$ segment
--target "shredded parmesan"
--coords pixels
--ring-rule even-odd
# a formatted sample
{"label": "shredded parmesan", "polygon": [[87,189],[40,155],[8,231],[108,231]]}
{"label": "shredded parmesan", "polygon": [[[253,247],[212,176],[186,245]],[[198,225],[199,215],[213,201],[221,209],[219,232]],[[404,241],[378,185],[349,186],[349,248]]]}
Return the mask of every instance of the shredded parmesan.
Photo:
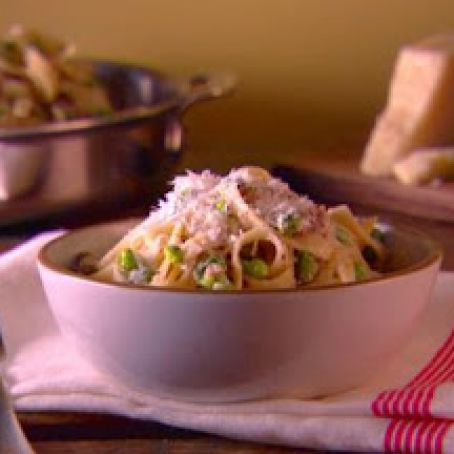
{"label": "shredded parmesan", "polygon": [[[222,177],[209,171],[204,171],[199,174],[190,171],[185,175],[176,177],[173,181],[173,188],[150,214],[148,223],[171,221],[177,217],[183,223],[187,237],[196,237],[201,248],[214,247],[235,241],[240,233],[239,224],[230,213],[229,201],[234,195],[235,191],[239,190],[246,204],[271,227],[278,230],[282,229],[283,221],[289,216],[297,216],[298,222],[296,233],[305,233],[310,231],[323,229],[326,223],[326,210],[322,207],[315,204],[306,197],[297,194],[291,190],[287,184],[267,174],[257,175],[249,169],[232,170],[227,176]],[[192,243],[191,248],[195,247]]]}

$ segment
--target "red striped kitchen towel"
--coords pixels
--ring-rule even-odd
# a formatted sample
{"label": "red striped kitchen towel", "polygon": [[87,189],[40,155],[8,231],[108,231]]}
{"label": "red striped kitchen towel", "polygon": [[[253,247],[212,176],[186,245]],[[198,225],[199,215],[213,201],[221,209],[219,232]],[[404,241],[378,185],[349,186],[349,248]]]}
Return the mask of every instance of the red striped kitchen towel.
{"label": "red striped kitchen towel", "polygon": [[57,410],[70,410],[113,413],[141,419],[149,419],[176,426],[213,433],[233,438],[298,447],[353,452],[373,452],[454,454],[454,313],[454,273],[441,273],[437,281],[433,299],[419,327],[394,359],[383,365],[379,374],[361,388],[319,399],[306,400],[293,397],[219,405],[186,403],[168,400],[127,388],[94,369],[60,335],[51,316],[36,270],[35,261],[37,250],[55,234],[39,236],[15,250],[0,257],[0,321],[8,358],[1,366],[17,408],[24,411]]}
{"label": "red striped kitchen towel", "polygon": [[[392,418],[386,430],[384,441],[384,451],[389,452],[436,453],[442,453],[443,440],[452,422],[451,415],[437,415],[437,408],[435,404],[435,393],[441,393],[454,385],[454,331],[452,331],[448,338],[422,370],[404,386],[400,388],[382,391],[372,403],[373,414],[380,417]],[[447,399],[446,404],[450,403]]]}

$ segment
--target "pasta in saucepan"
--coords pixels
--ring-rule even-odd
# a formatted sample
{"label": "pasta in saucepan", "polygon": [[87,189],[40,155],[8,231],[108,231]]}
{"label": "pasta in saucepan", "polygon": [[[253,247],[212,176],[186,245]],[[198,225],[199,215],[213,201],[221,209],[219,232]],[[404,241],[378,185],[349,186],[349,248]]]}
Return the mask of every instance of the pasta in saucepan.
{"label": "pasta in saucepan", "polygon": [[93,277],[100,280],[172,288],[202,288],[214,290],[276,289],[326,285],[371,279],[379,273],[370,265],[383,259],[385,250],[377,234],[375,218],[356,218],[345,204],[327,209],[292,191],[287,184],[271,176],[266,170],[256,167],[243,167],[232,171],[223,178],[206,170],[198,174],[191,172],[175,178],[173,188],[146,219],[126,234],[99,262]]}

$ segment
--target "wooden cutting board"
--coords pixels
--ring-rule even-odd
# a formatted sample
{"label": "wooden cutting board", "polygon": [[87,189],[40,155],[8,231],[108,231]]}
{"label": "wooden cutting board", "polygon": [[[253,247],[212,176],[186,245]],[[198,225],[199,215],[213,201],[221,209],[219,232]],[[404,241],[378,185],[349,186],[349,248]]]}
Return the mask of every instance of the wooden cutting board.
{"label": "wooden cutting board", "polygon": [[273,174],[285,180],[298,192],[306,194],[311,198],[322,203],[348,203],[360,205],[367,208],[396,212],[428,219],[450,222],[454,222],[454,182],[444,183],[438,185],[411,187],[405,186],[390,178],[377,178],[365,176],[359,172],[359,166],[360,154],[353,152],[332,152],[328,153],[307,154],[302,155],[297,164],[287,165],[278,165],[273,168]]}

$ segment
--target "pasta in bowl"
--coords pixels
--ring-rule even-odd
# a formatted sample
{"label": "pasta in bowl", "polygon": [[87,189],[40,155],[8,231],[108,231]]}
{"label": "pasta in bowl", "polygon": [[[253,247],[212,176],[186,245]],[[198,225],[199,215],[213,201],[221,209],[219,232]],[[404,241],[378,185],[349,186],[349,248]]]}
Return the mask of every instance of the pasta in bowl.
{"label": "pasta in bowl", "polygon": [[[210,189],[198,184],[185,189],[193,173],[174,183],[186,196],[186,209],[181,210],[180,190],[174,190],[146,220],[128,220],[93,226],[67,233],[45,245],[38,256],[38,267],[50,307],[62,332],[94,366],[125,384],[158,396],[189,401],[220,402],[276,396],[298,396],[302,398],[321,396],[358,386],[379,370],[408,338],[428,303],[441,258],[440,249],[431,239],[412,229],[356,217],[344,206],[326,210],[299,196],[278,197],[268,204],[270,211],[260,207],[267,190],[265,184],[277,184],[286,195],[288,190],[262,170],[249,168],[231,172],[232,183],[205,172],[201,178],[212,180]],[[241,228],[225,231],[209,217],[236,215]],[[200,226],[206,223],[222,230],[209,237]],[[201,206],[196,192],[206,191],[207,200]],[[226,183],[235,185],[241,197],[225,188]],[[311,254],[311,265],[303,263],[302,254]],[[197,253],[191,251],[196,237],[200,246]],[[256,199],[249,191],[251,187],[258,187]],[[93,262],[86,262],[86,252],[92,253]],[[304,236],[312,238],[304,244]]]}
{"label": "pasta in bowl", "polygon": [[93,277],[103,281],[176,288],[203,288],[213,290],[276,289],[326,285],[361,281],[380,276],[376,269],[385,260],[385,252],[375,218],[357,219],[345,204],[328,210],[295,193],[283,182],[273,177],[263,168],[245,167],[231,171],[225,178],[207,171],[197,174],[191,172],[175,179],[173,188],[147,218],[128,233],[97,263]]}

